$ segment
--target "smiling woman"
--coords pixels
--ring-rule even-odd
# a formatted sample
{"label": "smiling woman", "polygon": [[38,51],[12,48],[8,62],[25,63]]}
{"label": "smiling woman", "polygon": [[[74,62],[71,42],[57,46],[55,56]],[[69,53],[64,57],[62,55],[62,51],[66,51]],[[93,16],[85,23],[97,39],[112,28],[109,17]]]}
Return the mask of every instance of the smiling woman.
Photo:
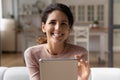
{"label": "smiling woman", "polygon": [[[39,63],[39,59],[73,59],[77,59],[78,63],[78,72],[77,77],[78,75],[78,80],[88,80],[88,78],[90,71],[89,65],[85,58],[87,58],[88,53],[86,49],[80,46],[74,45],[67,42],[68,38],[70,34],[70,32],[73,26],[73,22],[74,22],[72,13],[68,6],[64,5],[66,4],[57,3],[53,3],[55,4],[50,4],[44,11],[42,14],[42,19],[41,21],[42,25],[42,30],[45,34],[46,38],[47,41],[42,44],[37,45],[33,46],[30,47],[26,49],[24,54],[25,58],[26,65],[29,71],[30,76],[31,80],[39,80],[41,79],[40,72]],[[44,38],[40,38],[40,39],[44,39],[43,41],[45,41],[45,39]]]}

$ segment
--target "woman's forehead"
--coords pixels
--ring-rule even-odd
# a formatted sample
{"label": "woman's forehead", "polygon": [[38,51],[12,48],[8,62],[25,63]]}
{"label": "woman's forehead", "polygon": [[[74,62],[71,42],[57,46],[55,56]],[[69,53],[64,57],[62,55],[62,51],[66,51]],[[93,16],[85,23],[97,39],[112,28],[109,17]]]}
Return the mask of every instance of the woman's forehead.
{"label": "woman's forehead", "polygon": [[67,17],[62,11],[58,10],[55,10],[50,13],[49,14],[47,19],[50,20],[54,20],[52,21],[57,20],[58,20],[66,22],[68,22],[68,18]]}

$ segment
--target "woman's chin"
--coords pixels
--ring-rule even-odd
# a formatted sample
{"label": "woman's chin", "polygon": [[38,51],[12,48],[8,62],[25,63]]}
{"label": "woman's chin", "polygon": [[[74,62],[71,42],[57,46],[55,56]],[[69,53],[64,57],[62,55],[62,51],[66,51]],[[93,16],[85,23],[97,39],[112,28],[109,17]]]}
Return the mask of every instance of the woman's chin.
{"label": "woman's chin", "polygon": [[62,37],[58,37],[52,36],[51,41],[54,43],[64,43],[64,37],[60,36]]}
{"label": "woman's chin", "polygon": [[56,39],[52,40],[54,43],[60,43],[64,42],[63,39]]}

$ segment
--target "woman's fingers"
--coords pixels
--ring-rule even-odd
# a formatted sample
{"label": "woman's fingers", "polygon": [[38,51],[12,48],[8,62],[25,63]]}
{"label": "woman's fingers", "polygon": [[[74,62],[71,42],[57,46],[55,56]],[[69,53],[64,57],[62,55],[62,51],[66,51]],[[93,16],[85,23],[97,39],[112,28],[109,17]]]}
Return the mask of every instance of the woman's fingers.
{"label": "woman's fingers", "polygon": [[81,55],[77,55],[73,56],[76,57],[74,58],[78,60],[78,67],[80,67],[80,65],[84,65],[85,66],[86,65],[87,66],[85,63],[87,63],[87,61],[85,62],[85,60],[83,60],[84,55],[82,53]]}
{"label": "woman's fingers", "polygon": [[88,61],[82,60],[83,59],[79,60],[78,65],[78,72],[79,76],[83,79],[88,78],[90,71],[89,65]]}
{"label": "woman's fingers", "polygon": [[82,66],[86,66],[86,62],[82,59],[80,59],[78,63],[78,67]]}
{"label": "woman's fingers", "polygon": [[75,55],[75,59],[79,60],[78,61],[78,74],[81,78],[83,80],[87,80],[89,76],[90,72],[89,62],[85,60],[84,61],[84,57],[83,59],[84,55]]}
{"label": "woman's fingers", "polygon": [[76,60],[77,58],[78,62],[80,60],[85,56],[81,54],[82,55],[76,55],[74,56]]}
{"label": "woman's fingers", "polygon": [[88,63],[88,61],[80,60],[80,68],[84,70],[85,72],[86,70],[86,74],[89,75],[90,71],[89,61]]}

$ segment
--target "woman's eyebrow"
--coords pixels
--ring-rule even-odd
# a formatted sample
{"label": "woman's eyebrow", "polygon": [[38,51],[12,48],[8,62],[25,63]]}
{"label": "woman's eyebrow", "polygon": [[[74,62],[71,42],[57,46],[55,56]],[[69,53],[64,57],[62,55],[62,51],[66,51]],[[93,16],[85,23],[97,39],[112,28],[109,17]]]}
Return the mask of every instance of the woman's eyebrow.
{"label": "woman's eyebrow", "polygon": [[68,20],[62,20],[62,22],[68,22]]}
{"label": "woman's eyebrow", "polygon": [[49,20],[53,22],[57,20]]}
{"label": "woman's eyebrow", "polygon": [[[68,22],[68,20],[63,20],[60,22]],[[55,19],[51,20],[50,21],[54,22],[58,20],[53,20]]]}

